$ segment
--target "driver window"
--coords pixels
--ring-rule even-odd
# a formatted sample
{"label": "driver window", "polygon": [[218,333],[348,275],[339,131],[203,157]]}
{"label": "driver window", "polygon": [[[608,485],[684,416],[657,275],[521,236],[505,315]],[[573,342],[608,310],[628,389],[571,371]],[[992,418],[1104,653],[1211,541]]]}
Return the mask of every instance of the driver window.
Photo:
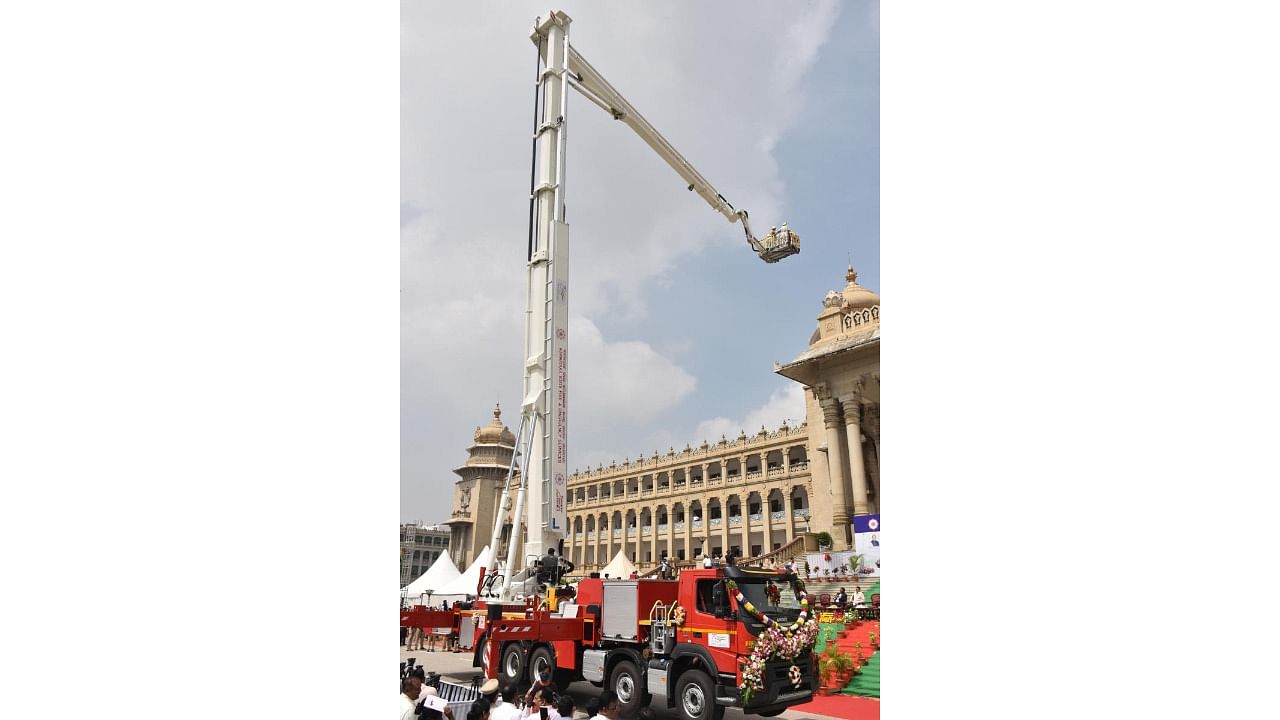
{"label": "driver window", "polygon": [[697,582],[697,609],[701,612],[709,614],[714,614],[713,590],[714,586],[717,581],[713,579],[704,579]]}

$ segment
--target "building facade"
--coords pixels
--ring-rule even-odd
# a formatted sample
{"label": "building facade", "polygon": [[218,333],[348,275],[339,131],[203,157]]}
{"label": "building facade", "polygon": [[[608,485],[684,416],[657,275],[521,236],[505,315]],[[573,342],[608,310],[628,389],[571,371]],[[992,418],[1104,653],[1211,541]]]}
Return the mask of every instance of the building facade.
{"label": "building facade", "polygon": [[880,513],[880,416],[880,300],[877,294],[857,284],[857,273],[849,266],[844,290],[827,294],[807,351],[775,371],[805,386],[807,424],[810,429],[809,445],[814,457],[813,481],[822,502],[816,504],[813,520],[816,527],[830,528],[836,550],[852,549],[851,520],[855,516]]}
{"label": "building facade", "polygon": [[573,474],[569,480],[569,533],[565,552],[580,570],[589,571],[604,566],[621,549],[638,567],[653,566],[664,553],[677,560],[693,559],[705,555],[718,556],[730,551],[744,558],[778,548],[810,527],[810,500],[814,492],[810,470],[807,427],[790,428],[785,425],[772,433],[763,428],[750,438],[743,434],[731,441],[722,437],[719,442],[647,458]]}
{"label": "building facade", "polygon": [[[443,523],[450,528],[450,549],[453,560],[460,571],[464,571],[491,541],[495,515],[510,468],[516,441],[515,435],[501,422],[501,408],[496,406],[490,424],[475,429],[472,446],[467,449],[469,457],[465,464],[453,471],[462,478],[455,483],[450,519]],[[503,511],[504,519],[498,548],[494,548],[499,557],[505,558],[512,535],[512,510],[508,508]],[[517,539],[517,553],[521,552],[523,545],[524,527],[522,522]],[[515,482],[520,478],[517,470]]]}
{"label": "building facade", "polygon": [[[729,552],[749,558],[780,548],[806,532],[830,531],[836,550],[852,549],[850,522],[855,515],[879,513],[879,295],[857,284],[857,275],[850,266],[843,291],[826,293],[808,349],[774,371],[805,386],[806,421],[796,428],[787,426],[686,448],[573,473],[568,481],[566,554],[583,573],[604,567],[620,549],[642,570],[655,565],[664,553],[677,561]],[[477,431],[467,464],[454,472],[462,476],[455,488],[451,542],[455,561],[462,570],[489,541],[497,499],[500,495],[516,440],[495,412],[493,422]],[[511,517],[507,509],[501,546],[510,541]]]}
{"label": "building facade", "polygon": [[447,552],[450,538],[450,529],[439,525],[427,526],[410,523],[400,525],[400,587],[407,585],[431,567],[441,554]]}

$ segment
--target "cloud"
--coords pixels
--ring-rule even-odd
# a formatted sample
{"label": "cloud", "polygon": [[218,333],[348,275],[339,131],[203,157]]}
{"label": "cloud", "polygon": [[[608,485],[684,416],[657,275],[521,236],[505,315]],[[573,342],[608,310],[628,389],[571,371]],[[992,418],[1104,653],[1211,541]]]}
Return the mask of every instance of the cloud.
{"label": "cloud", "polygon": [[763,405],[749,412],[740,421],[722,417],[718,417],[701,421],[694,430],[695,441],[700,442],[704,440],[714,443],[723,435],[733,441],[741,431],[751,435],[761,427],[771,431],[776,430],[784,420],[793,427],[805,421],[805,400],[802,386],[797,383],[793,383],[781,389],[774,391]]}
{"label": "cloud", "polygon": [[[518,426],[527,279],[526,254],[535,48],[528,38],[534,18],[547,12],[543,2],[470,2],[452,7],[445,32],[437,9],[429,3],[401,3],[401,104],[402,518],[436,521],[448,512],[431,498],[449,490],[476,425],[488,422],[493,401],[502,401],[506,425]],[[662,425],[699,386],[676,339],[665,354],[649,344],[634,323],[647,316],[651,298],[668,286],[674,270],[687,267],[710,248],[745,246],[740,229],[710,209],[628,128],[574,93],[570,99],[566,191],[572,250],[570,273],[571,353],[570,411],[571,466],[628,456],[627,447],[666,449],[671,433]],[[774,150],[803,109],[805,80],[842,7],[826,0],[797,6],[764,2],[724,3],[571,4],[572,40],[579,50],[736,206],[749,209],[757,232],[783,220],[788,199]],[[714,293],[714,277],[701,280]]]}
{"label": "cloud", "polygon": [[614,424],[641,425],[649,423],[660,413],[679,403],[695,389],[697,383],[694,376],[654,350],[647,342],[633,341],[607,342],[595,324],[588,318],[575,317],[570,319],[570,404],[571,416],[590,418],[611,418]]}

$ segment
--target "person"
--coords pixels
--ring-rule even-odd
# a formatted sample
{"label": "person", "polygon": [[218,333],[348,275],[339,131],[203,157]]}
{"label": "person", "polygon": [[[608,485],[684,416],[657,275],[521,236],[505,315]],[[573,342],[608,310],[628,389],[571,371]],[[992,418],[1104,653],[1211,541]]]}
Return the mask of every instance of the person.
{"label": "person", "polygon": [[633,579],[638,579],[638,571],[634,570],[633,570],[630,575],[630,579],[635,580]]}
{"label": "person", "polygon": [[597,716],[599,709],[599,699],[594,697],[587,700],[584,705],[584,710],[588,719],[589,720]]}
{"label": "person", "polygon": [[560,696],[555,703],[555,713],[563,720],[573,720],[574,716],[575,706],[574,700],[567,693]]}
{"label": "person", "polygon": [[540,560],[539,578],[549,586],[554,586],[558,585],[559,575],[559,561],[556,555],[554,548],[547,548],[547,554]]}
{"label": "person", "polygon": [[834,599],[834,604],[842,610],[846,607],[848,600],[848,596],[844,587],[841,587]]}
{"label": "person", "polygon": [[668,557],[665,552],[660,559],[660,578],[664,580],[671,580],[670,572],[671,570]]}
{"label": "person", "polygon": [[544,687],[537,691],[528,702],[524,716],[525,720],[540,720],[541,712],[541,708],[546,708],[548,713],[548,720],[561,720],[555,710],[555,693],[550,687]]}
{"label": "person", "polygon": [[492,706],[496,705],[500,698],[498,693],[499,689],[499,681],[495,678],[491,678],[486,681],[480,686],[479,691],[482,698]]}
{"label": "person", "polygon": [[703,560],[703,568],[709,568],[713,567],[713,562],[711,556],[707,555],[704,555]]}
{"label": "person", "polygon": [[770,603],[775,606],[779,605],[781,601],[781,594],[779,589],[772,580],[767,580],[766,593]]}
{"label": "person", "polygon": [[557,690],[551,678],[551,672],[545,669],[540,673],[539,680],[532,685],[525,695],[525,701],[526,705],[531,705],[536,697],[546,691],[551,693],[551,699],[545,704],[549,705],[554,702],[554,697]]}
{"label": "person", "polygon": [[519,690],[513,683],[503,688],[498,696],[490,714],[490,720],[519,720],[522,713],[517,701],[519,697]]}
{"label": "person", "polygon": [[859,586],[855,586],[855,592],[853,596],[853,604],[855,608],[865,607],[866,602],[865,597]]}
{"label": "person", "polygon": [[467,716],[467,720],[490,720],[491,707],[488,702],[483,699],[479,699],[472,704]]}
{"label": "person", "polygon": [[616,720],[619,716],[619,701],[617,696],[613,691],[605,690],[599,697],[599,707],[596,715],[592,716],[591,720]]}
{"label": "person", "polygon": [[401,720],[415,720],[417,702],[420,696],[421,688],[419,679],[413,675],[409,675],[401,680]]}
{"label": "person", "polygon": [[454,720],[452,709],[446,706],[442,712],[425,706],[426,698],[439,695],[435,687],[427,686],[422,686],[420,695],[418,699],[418,706],[415,710],[419,715],[422,720]]}

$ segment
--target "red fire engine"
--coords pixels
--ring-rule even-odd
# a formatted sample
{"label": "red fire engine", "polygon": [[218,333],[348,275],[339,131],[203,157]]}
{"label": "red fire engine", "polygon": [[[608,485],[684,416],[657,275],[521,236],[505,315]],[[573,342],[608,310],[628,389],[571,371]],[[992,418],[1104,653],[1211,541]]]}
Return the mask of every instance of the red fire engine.
{"label": "red fire engine", "polygon": [[[617,692],[624,715],[630,715],[653,700],[691,720],[720,720],[726,707],[740,707],[746,712],[768,717],[779,714],[789,706],[809,701],[814,691],[813,655],[807,650],[794,659],[767,663],[762,674],[763,685],[745,704],[742,699],[743,672],[756,638],[767,626],[735,605],[725,580],[732,579],[746,600],[776,622],[796,621],[799,609],[771,607],[766,594],[766,581],[783,579],[778,571],[728,566],[683,570],[678,580],[581,580],[573,602],[559,602],[557,609],[539,609],[520,619],[489,620],[482,639],[486,676],[513,683],[533,682],[544,670],[551,670],[559,688],[581,679]],[[500,612],[501,605],[491,604],[492,612]]]}

